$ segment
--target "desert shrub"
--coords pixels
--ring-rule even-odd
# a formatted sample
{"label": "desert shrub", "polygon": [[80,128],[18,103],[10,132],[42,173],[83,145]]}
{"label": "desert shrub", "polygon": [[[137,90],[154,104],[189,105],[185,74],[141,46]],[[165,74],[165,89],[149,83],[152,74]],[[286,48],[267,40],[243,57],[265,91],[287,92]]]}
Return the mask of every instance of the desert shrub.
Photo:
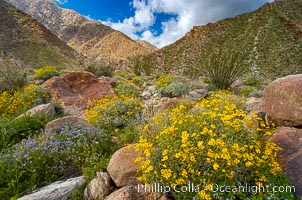
{"label": "desert shrub", "polygon": [[161,75],[158,79],[155,84],[157,89],[161,88],[166,87],[172,83],[174,78],[173,77],[171,74],[163,74],[165,75]]}
{"label": "desert shrub", "polygon": [[250,95],[256,88],[255,88],[251,86],[241,86],[239,89],[241,95],[246,96],[244,97],[249,97]]}
{"label": "desert shrub", "polygon": [[11,61],[5,61],[7,60],[0,59],[0,92],[2,92],[8,90],[17,89],[23,87],[27,82],[27,75],[26,71],[22,68],[20,64],[16,63],[12,63]]}
{"label": "desert shrub", "polygon": [[36,71],[33,76],[34,76],[35,79],[44,80],[46,80],[54,76],[59,76],[60,74],[59,70],[54,66],[45,66],[37,70]]}
{"label": "desert shrub", "polygon": [[257,87],[261,85],[262,83],[263,82],[259,79],[254,77],[249,77],[245,82],[244,81],[245,85],[253,87]]}
{"label": "desert shrub", "polygon": [[200,64],[204,71],[204,73],[218,89],[226,89],[230,88],[231,84],[248,70],[247,65],[247,61],[248,53],[244,52],[237,52],[231,47],[218,47],[214,46],[213,49],[209,50],[209,53],[202,56],[200,60]]}
{"label": "desert shrub", "polygon": [[47,102],[50,98],[49,96],[49,92],[45,89],[39,86],[32,84],[27,86],[23,88],[16,91],[6,91],[1,93],[0,96],[0,117],[4,117],[15,116],[31,108],[36,105]]}
{"label": "desert shrub", "polygon": [[140,94],[140,92],[138,88],[132,83],[128,81],[119,81],[119,83],[117,85],[115,89],[117,94],[120,96],[121,96],[138,97]]}
{"label": "desert shrub", "polygon": [[166,87],[162,87],[158,89],[158,91],[161,96],[170,97],[178,97],[184,95],[189,94],[190,91],[188,86],[182,83],[179,83],[175,82],[170,84]]}
{"label": "desert shrub", "polygon": [[112,77],[113,73],[115,69],[114,68],[114,63],[112,62],[99,61],[99,62],[94,63],[88,66],[85,70],[92,73],[97,77],[105,76],[106,77]]}
{"label": "desert shrub", "polygon": [[[143,129],[142,134],[136,147],[138,151],[142,152],[144,156],[136,159],[136,163],[140,166],[138,171],[140,175],[138,179],[140,182],[152,185],[154,183],[169,187],[171,193],[175,199],[270,199],[278,198],[283,199],[292,199],[291,193],[269,193],[268,191],[261,193],[252,193],[239,191],[233,192],[222,192],[213,190],[213,185],[236,187],[248,185],[253,186],[259,185],[272,187],[276,185],[284,185],[290,183],[280,174],[281,168],[277,161],[277,153],[280,149],[274,142],[265,140],[271,133],[268,127],[262,122],[255,120],[256,116],[250,117],[246,115],[244,111],[239,105],[244,103],[228,93],[223,93],[219,92],[214,94],[208,99],[204,99],[196,104],[193,108],[185,105],[181,105],[171,111],[162,112],[153,117],[150,121]],[[184,191],[178,193],[182,188]],[[192,190],[192,185],[196,188]]]}
{"label": "desert shrub", "polygon": [[123,96],[119,97],[116,96],[112,98],[107,97],[94,102],[94,106],[86,110],[85,115],[86,120],[97,127],[103,129],[111,131],[117,128],[123,128],[132,125],[136,123],[140,120],[140,115],[142,107],[141,103],[137,100],[133,98],[127,96]]}
{"label": "desert shrub", "polygon": [[[96,165],[98,168],[94,173],[105,168],[109,157],[113,153],[110,152],[111,146],[111,142],[107,136],[101,132],[94,134],[88,133],[85,129],[65,127],[61,131],[60,133],[52,135],[51,136],[43,133],[36,137],[30,139],[24,140],[20,143],[0,153],[0,174],[1,178],[0,183],[0,199],[9,199],[12,197],[18,197],[43,185],[48,184],[56,180],[71,177],[79,174],[83,171],[92,171]],[[101,161],[102,165],[97,162]]]}
{"label": "desert shrub", "polygon": [[46,124],[50,121],[54,119],[59,116],[48,117],[46,116],[35,115],[33,116],[24,116],[16,119],[4,118],[0,120],[0,151],[3,149],[15,144],[19,142],[23,139],[25,139],[36,134],[39,134]]}

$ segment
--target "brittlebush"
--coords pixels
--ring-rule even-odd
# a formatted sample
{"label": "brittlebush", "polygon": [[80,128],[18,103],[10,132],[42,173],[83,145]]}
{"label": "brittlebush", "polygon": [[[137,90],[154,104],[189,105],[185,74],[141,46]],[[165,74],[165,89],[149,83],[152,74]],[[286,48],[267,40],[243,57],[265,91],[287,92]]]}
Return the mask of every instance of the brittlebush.
{"label": "brittlebush", "polygon": [[[267,137],[271,134],[268,128],[254,115],[250,117],[240,108],[241,100],[226,92],[220,92],[212,95],[209,99],[205,99],[195,105],[193,108],[182,105],[170,111],[161,113],[151,119],[151,122],[144,127],[143,132],[136,147],[138,151],[142,151],[144,157],[140,157],[135,161],[140,165],[138,181],[148,184],[159,183],[165,186],[175,187],[179,189],[183,186],[187,186],[189,183],[200,189],[196,192],[189,191],[187,192],[173,193],[174,199],[233,199],[238,198],[245,199],[250,198],[252,194],[240,192],[221,193],[213,191],[213,185],[225,186],[238,186],[247,184],[252,185],[274,185],[281,169],[277,161],[277,153],[280,149],[276,144],[270,141],[265,142]],[[261,193],[262,197],[267,197],[274,194]]]}

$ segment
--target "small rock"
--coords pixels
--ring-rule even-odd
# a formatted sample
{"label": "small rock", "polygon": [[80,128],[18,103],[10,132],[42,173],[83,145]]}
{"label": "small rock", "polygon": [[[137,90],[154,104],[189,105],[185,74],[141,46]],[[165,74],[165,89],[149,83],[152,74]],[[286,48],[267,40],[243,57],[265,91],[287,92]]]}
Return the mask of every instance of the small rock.
{"label": "small rock", "polygon": [[138,167],[134,162],[135,159],[140,156],[138,152],[132,147],[128,146],[125,147],[120,149],[111,156],[107,170],[110,176],[118,188],[130,185],[134,185],[138,183],[136,171],[138,170]]}
{"label": "small rock", "polygon": [[202,97],[201,94],[198,93],[194,91],[191,91],[189,94],[189,95],[192,99],[196,101],[200,99]]}
{"label": "small rock", "polygon": [[96,177],[91,181],[90,182],[87,187],[87,196],[88,200],[102,200],[112,192],[114,191],[115,187],[113,182],[108,173],[104,172],[98,172]]}
{"label": "small rock", "polygon": [[110,194],[106,199],[107,200],[168,200],[168,199],[164,194],[158,193],[149,193],[139,189],[138,186],[126,186]]}
{"label": "small rock", "polygon": [[50,103],[46,104],[42,104],[35,107],[27,111],[21,115],[16,118],[20,118],[24,116],[32,116],[36,114],[38,114],[42,116],[53,116],[57,114],[55,107]]}
{"label": "small rock", "polygon": [[73,127],[80,128],[84,129],[93,135],[97,133],[98,131],[95,127],[82,118],[73,116],[69,116],[61,118],[52,121],[46,124],[45,129],[45,133],[48,134],[58,133],[65,127]]}
{"label": "small rock", "polygon": [[140,95],[145,99],[150,99],[151,97],[151,93],[147,91],[145,91]]}
{"label": "small rock", "polygon": [[85,184],[85,178],[82,176],[75,178],[69,179],[65,181],[58,181],[49,185],[39,189],[35,192],[31,194],[22,197],[17,200],[67,200],[72,193],[78,188],[79,188]]}
{"label": "small rock", "polygon": [[209,93],[207,89],[198,89],[193,91],[201,95],[201,97],[205,98],[206,97],[207,97]]}

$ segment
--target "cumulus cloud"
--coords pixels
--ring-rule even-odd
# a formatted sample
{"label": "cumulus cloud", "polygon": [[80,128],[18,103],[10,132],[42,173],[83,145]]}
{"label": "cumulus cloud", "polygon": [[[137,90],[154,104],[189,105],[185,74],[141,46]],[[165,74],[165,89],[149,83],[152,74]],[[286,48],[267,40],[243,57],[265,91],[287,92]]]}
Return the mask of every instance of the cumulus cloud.
{"label": "cumulus cloud", "polygon": [[59,4],[64,4],[68,2],[68,0],[53,0]]}
{"label": "cumulus cloud", "polygon": [[[221,19],[237,15],[254,10],[266,2],[271,2],[274,0],[231,0],[227,1],[223,0],[133,0],[131,4],[134,10],[134,15],[117,22],[111,21],[113,20],[101,21],[103,23],[112,27],[112,28],[123,32],[130,37],[136,40],[138,39],[147,41],[160,48],[170,44],[181,38],[183,36],[194,26],[199,25],[204,25],[210,22],[214,22]],[[156,14],[169,14],[171,17],[165,21],[161,22],[161,32],[159,35],[150,28],[156,23]]]}

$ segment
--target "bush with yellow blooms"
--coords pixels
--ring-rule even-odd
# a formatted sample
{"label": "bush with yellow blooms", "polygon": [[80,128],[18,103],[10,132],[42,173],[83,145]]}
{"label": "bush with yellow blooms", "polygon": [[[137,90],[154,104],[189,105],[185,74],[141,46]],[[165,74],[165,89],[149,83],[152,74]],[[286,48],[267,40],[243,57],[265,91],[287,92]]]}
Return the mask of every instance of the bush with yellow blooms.
{"label": "bush with yellow blooms", "polygon": [[[136,163],[140,166],[138,171],[139,175],[138,180],[142,183],[153,185],[152,184],[156,183],[175,189],[170,191],[175,199],[265,199],[284,198],[291,199],[291,193],[270,193],[269,191],[258,193],[245,192],[241,191],[224,192],[213,190],[214,186],[218,187],[228,186],[232,187],[249,186],[272,186],[283,184],[289,184],[288,180],[281,174],[281,168],[278,162],[277,152],[281,149],[274,143],[266,139],[271,134],[270,129],[264,122],[259,121],[256,115],[248,116],[242,108],[244,102],[228,92],[218,92],[211,95],[208,99],[204,99],[192,106],[181,105],[173,110],[160,113],[153,117],[150,121],[143,129],[139,142],[135,146],[138,151],[142,151],[143,156],[136,159]],[[189,186],[194,186],[195,190],[188,190]],[[181,190],[187,187],[186,191]]]}
{"label": "bush with yellow blooms", "polygon": [[86,120],[100,129],[111,130],[111,131],[117,128],[123,128],[138,122],[140,118],[142,106],[140,102],[136,99],[132,97],[126,96],[115,96],[113,97],[106,97],[95,101],[93,106],[86,110],[85,115]]}

